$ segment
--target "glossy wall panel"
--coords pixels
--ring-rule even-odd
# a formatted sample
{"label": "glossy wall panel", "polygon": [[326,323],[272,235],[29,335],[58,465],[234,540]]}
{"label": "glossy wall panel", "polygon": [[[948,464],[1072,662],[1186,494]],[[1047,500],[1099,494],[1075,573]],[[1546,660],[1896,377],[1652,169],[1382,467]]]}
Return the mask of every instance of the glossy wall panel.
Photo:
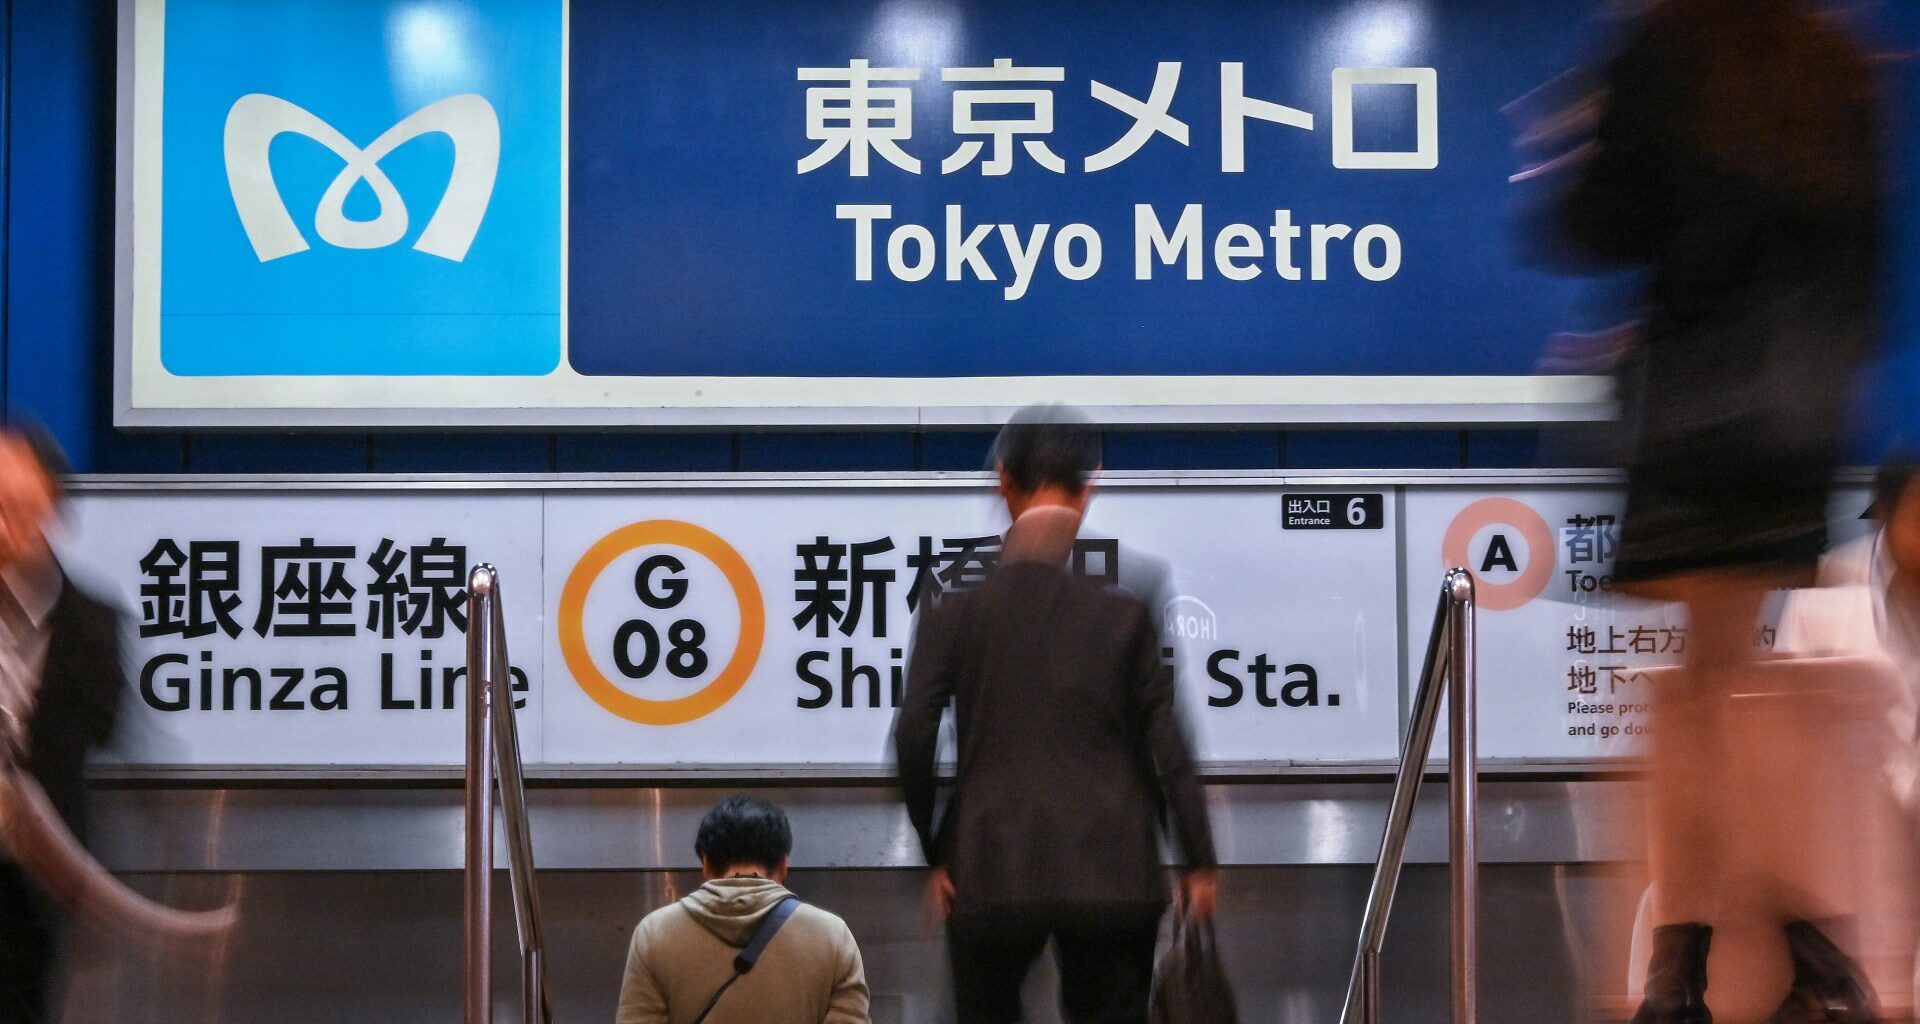
{"label": "glossy wall panel", "polygon": [[[193,872],[424,871],[457,869],[462,862],[460,790],[445,788],[371,788],[105,789],[94,794],[92,843],[102,862],[115,871],[135,873]],[[540,787],[528,792],[536,858],[541,867],[559,870],[682,870],[697,867],[692,851],[695,830],[706,807],[735,788]],[[1384,780],[1211,785],[1208,796],[1222,862],[1232,865],[1362,865],[1374,862],[1391,788]],[[1592,779],[1581,781],[1489,781],[1482,784],[1481,855],[1489,863],[1611,863],[1638,856],[1637,787],[1629,782]],[[796,825],[795,865],[802,868],[913,868],[923,863],[894,789],[877,787],[762,788],[759,793],[786,806]],[[1443,780],[1423,789],[1409,845],[1409,862],[1437,863],[1446,857],[1446,794]]]}
{"label": "glossy wall panel", "polygon": [[[460,877],[455,873],[342,873],[138,876],[134,883],[145,893],[177,901],[208,901],[235,891],[245,900],[246,923],[212,961],[164,962],[90,944],[83,949],[65,1024],[204,1024],[271,1021],[275,1024],[452,1024],[459,1019]],[[1602,996],[1624,989],[1624,968],[1603,951],[1619,944],[1638,893],[1638,881],[1611,869],[1533,864],[1489,867],[1484,874],[1483,1020],[1490,1024],[1576,1021],[1589,1000],[1580,975],[1584,968]],[[1365,867],[1231,868],[1222,883],[1221,942],[1245,1024],[1331,1024],[1339,1013],[1367,880]],[[861,944],[879,1024],[944,1024],[952,1019],[943,941],[921,914],[918,871],[797,871],[790,884],[808,900],[842,915]],[[608,1021],[612,1017],[628,938],[638,918],[699,882],[690,872],[562,872],[541,875],[556,1022]],[[1386,1015],[1398,1024],[1439,1024],[1446,1019],[1446,881],[1443,867],[1411,867],[1395,914],[1384,974]],[[503,903],[496,924],[497,1020],[518,1020],[511,916]],[[1030,983],[1028,1004],[1034,1024],[1055,1024],[1050,971],[1042,969]]]}

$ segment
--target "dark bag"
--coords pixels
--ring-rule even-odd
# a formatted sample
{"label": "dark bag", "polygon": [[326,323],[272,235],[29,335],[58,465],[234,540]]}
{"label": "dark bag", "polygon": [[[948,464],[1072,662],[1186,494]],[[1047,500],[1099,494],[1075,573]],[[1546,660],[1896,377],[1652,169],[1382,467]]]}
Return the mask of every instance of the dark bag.
{"label": "dark bag", "polygon": [[1150,1009],[1151,1024],[1238,1024],[1239,1019],[1231,988],[1220,960],[1213,925],[1177,909],[1172,938],[1169,946],[1156,965]]}
{"label": "dark bag", "polygon": [[802,902],[798,897],[789,895],[772,909],[734,961],[734,974],[715,993],[706,1006],[695,1020],[693,1024],[702,1024],[713,1011],[724,994],[739,978],[750,972],[769,943]]}

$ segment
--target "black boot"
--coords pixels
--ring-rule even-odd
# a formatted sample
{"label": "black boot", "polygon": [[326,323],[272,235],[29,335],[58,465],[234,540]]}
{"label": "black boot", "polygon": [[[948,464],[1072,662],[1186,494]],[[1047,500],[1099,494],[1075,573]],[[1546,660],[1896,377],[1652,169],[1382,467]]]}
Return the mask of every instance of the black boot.
{"label": "black boot", "polygon": [[1790,923],[1785,928],[1793,969],[1793,987],[1781,1007],[1770,1020],[1770,1024],[1873,1024],[1880,1019],[1877,1004],[1870,985],[1858,964],[1811,922]]}
{"label": "black boot", "polygon": [[1675,924],[1656,928],[1653,933],[1653,948],[1643,1002],[1629,1024],[1711,1024],[1712,1016],[1705,1000],[1708,957],[1712,928],[1699,924]]}

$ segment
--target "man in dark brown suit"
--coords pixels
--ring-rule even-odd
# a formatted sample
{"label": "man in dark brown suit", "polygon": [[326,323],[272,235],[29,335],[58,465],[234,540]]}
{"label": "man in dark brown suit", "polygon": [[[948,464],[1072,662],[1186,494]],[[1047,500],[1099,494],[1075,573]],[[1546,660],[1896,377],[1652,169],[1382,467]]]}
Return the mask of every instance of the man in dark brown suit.
{"label": "man in dark brown suit", "polygon": [[[1069,573],[1067,565],[1100,461],[1098,432],[1062,412],[1041,410],[1020,414],[1002,433],[995,450],[1002,491],[1014,520],[997,567],[977,590],[946,597],[922,616],[896,731],[896,752],[907,808],[934,873],[930,892],[946,917],[959,1024],[1006,1024],[1021,1019],[1020,987],[1049,939],[1055,943],[1064,1015],[1072,1022],[1145,1022],[1159,919],[1170,895],[1159,851],[1164,810],[1183,868],[1182,894],[1192,913],[1211,915],[1215,891],[1215,861],[1204,797],[1176,711],[1173,672],[1163,660],[1155,614],[1135,597]],[[946,811],[936,817],[936,751],[940,723],[950,701],[955,706],[959,771]]]}
{"label": "man in dark brown suit", "polygon": [[[84,838],[85,764],[89,751],[108,742],[125,682],[116,612],[76,588],[61,570],[46,536],[62,497],[63,460],[51,442],[38,434],[0,430],[0,749],[6,760],[25,765],[74,835]],[[0,848],[0,1024],[34,1024],[59,1017],[52,1004],[56,941],[59,924],[44,896]]]}

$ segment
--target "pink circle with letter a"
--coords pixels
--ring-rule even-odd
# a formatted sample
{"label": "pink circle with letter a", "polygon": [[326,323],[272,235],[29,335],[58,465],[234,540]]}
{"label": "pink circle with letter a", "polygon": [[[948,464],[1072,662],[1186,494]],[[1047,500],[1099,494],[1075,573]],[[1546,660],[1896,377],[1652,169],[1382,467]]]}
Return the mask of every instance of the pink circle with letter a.
{"label": "pink circle with letter a", "polygon": [[[1442,558],[1446,568],[1463,567],[1474,575],[1477,605],[1488,610],[1503,611],[1521,607],[1540,595],[1548,584],[1556,563],[1553,533],[1546,521],[1530,506],[1516,499],[1504,497],[1491,497],[1474,502],[1457,514],[1446,530],[1442,544]],[[1490,527],[1518,535],[1525,543],[1527,554],[1517,576],[1503,583],[1484,579],[1481,567],[1473,563],[1470,548],[1475,537]]]}

